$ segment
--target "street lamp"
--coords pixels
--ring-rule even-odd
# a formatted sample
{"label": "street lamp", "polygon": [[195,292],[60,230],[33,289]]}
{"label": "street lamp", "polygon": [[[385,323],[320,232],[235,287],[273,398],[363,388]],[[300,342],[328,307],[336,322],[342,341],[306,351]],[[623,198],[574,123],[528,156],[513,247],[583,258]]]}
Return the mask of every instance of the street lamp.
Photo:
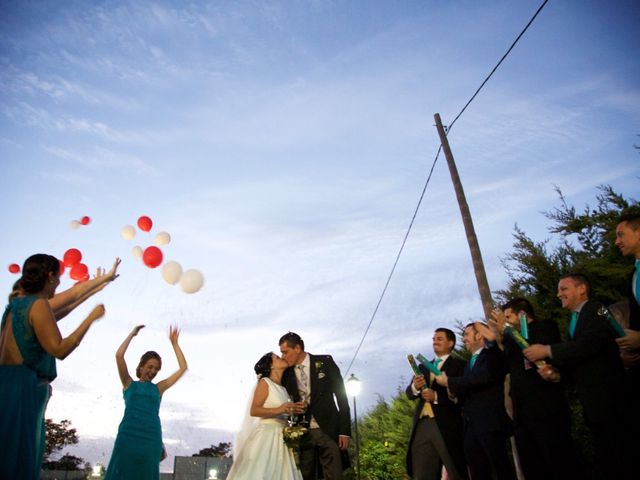
{"label": "street lamp", "polygon": [[356,472],[357,480],[360,480],[360,470],[359,447],[358,422],[357,414],[356,397],[361,391],[361,382],[357,379],[353,373],[346,381],[345,386],[348,394],[353,397],[354,416],[355,430],[355,441],[356,463]]}
{"label": "street lamp", "polygon": [[94,479],[101,479],[103,478],[104,468],[101,464],[96,464],[91,467],[91,473],[89,477],[89,478]]}

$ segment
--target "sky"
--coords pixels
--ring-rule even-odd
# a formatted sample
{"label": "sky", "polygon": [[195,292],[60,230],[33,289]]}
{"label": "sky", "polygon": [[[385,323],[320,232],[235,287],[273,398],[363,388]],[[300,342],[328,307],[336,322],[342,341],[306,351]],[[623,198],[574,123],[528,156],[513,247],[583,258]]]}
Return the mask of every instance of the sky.
{"label": "sky", "polygon": [[[73,354],[60,363],[46,417],[71,420],[81,443],[65,451],[106,466],[124,407],[113,354],[134,325],[146,324],[126,355],[131,370],[145,350],[156,350],[164,357],[160,379],[178,367],[166,334],[170,325],[178,325],[190,371],[163,397],[160,416],[169,457],[160,467],[171,472],[175,455],[190,455],[217,442],[233,440],[254,383],[253,364],[289,330],[301,334],[310,353],[332,354],[344,375],[370,319],[410,221],[439,145],[433,115],[438,112],[448,126],[537,10],[542,1],[473,0],[435,1],[75,1],[61,2],[0,0],[0,159],[2,236],[0,290],[8,294],[16,278],[6,267],[40,251],[61,257],[68,248],[79,248],[90,271],[122,257],[119,279],[58,324],[68,335],[98,302],[108,310]],[[640,136],[640,6],[637,1],[551,0],[448,135],[474,221],[492,291],[506,286],[507,276],[501,261],[512,248],[515,224],[539,242],[550,236],[544,213],[559,205],[557,186],[578,209],[595,202],[599,184],[609,184],[624,195],[638,198]],[[431,355],[432,329],[483,316],[464,231],[446,164],[440,157],[390,286],[351,370],[363,382],[357,410],[362,415],[381,397],[391,399],[410,377],[406,353]],[[132,255],[133,246],[148,247],[160,230],[171,233],[171,243],[162,247],[164,258],[201,271],[206,281],[201,291],[188,296]],[[126,241],[119,233],[143,214],[153,218],[153,230]],[[72,230],[69,222],[90,216],[91,224]],[[73,285],[66,276],[58,290]]]}

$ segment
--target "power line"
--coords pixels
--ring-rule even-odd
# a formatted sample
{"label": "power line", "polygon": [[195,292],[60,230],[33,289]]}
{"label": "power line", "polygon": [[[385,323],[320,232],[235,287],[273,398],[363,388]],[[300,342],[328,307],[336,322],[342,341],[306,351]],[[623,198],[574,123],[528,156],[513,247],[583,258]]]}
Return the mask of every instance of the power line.
{"label": "power line", "polygon": [[538,9],[527,24],[514,41],[509,48],[489,74],[454,119],[448,126],[447,133],[448,134],[454,124],[476,97],[481,90],[506,58],[532,23],[548,2],[548,0],[544,0]]}
{"label": "power line", "polygon": [[399,260],[417,215],[431,178],[438,158],[442,148],[441,145],[438,150],[421,194],[417,205],[415,209],[408,228],[391,270],[385,283],[384,287],[361,340],[347,369],[344,375],[346,377],[350,370],[356,358],[376,315],[390,282]]}
{"label": "power line", "polygon": [[[345,379],[348,374],[356,359],[379,309],[403,251],[424,197],[442,148],[440,144],[437,152],[420,196],[412,217],[392,267],[368,324],[349,365],[344,374]],[[488,81],[497,70],[513,49],[520,39],[528,29],[549,0],[544,0],[535,13],[508,49],[474,93],[446,129],[447,136],[455,123],[461,116],[476,97]]]}

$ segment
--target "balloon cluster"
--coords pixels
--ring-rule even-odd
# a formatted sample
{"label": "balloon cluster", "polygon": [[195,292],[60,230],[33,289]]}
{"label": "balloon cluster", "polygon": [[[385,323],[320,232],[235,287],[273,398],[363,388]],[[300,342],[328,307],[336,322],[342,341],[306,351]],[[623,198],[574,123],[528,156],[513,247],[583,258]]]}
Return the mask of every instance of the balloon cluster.
{"label": "balloon cluster", "polygon": [[91,222],[91,218],[88,216],[84,216],[79,220],[72,220],[70,224],[70,226],[73,230],[77,229],[81,226],[85,226],[89,224]]}
{"label": "balloon cluster", "polygon": [[[190,294],[195,293],[201,289],[204,283],[204,277],[198,270],[194,269],[183,271],[182,267],[177,261],[167,261],[162,268],[162,276],[165,281],[172,285],[179,283],[183,292]],[[163,231],[156,234],[154,238],[154,245],[149,246],[144,249],[137,245],[132,248],[132,253],[136,258],[140,258],[147,267],[153,269],[161,265],[164,259],[163,251],[158,247],[168,245],[171,241],[171,237],[169,233]],[[137,225],[140,230],[144,232],[150,232],[153,226],[153,222],[149,216],[140,216],[137,221]],[[121,230],[121,236],[126,240],[132,240],[136,235],[136,230],[134,226],[130,225],[126,225]]]}
{"label": "balloon cluster", "polygon": [[66,268],[70,268],[69,277],[78,282],[84,282],[90,279],[89,270],[86,264],[81,263],[82,257],[82,253],[77,248],[70,248],[64,253],[62,262],[60,260],[60,275],[63,275]]}
{"label": "balloon cluster", "polygon": [[[69,274],[70,278],[79,282],[84,282],[90,279],[89,270],[86,264],[81,263],[82,257],[81,251],[76,248],[69,248],[64,254],[62,260],[58,260],[60,265],[59,270],[60,277],[62,276],[67,268],[69,268]],[[19,265],[15,263],[11,263],[8,267],[9,272],[13,274],[17,274],[21,272],[21,269]]]}

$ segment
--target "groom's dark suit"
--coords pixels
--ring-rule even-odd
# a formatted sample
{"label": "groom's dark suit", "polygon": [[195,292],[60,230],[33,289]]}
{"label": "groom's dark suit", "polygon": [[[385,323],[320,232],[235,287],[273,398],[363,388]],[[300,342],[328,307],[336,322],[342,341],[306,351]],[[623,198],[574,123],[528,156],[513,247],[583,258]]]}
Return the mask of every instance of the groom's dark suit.
{"label": "groom's dark suit", "polygon": [[[337,444],[340,435],[351,436],[350,410],[341,373],[338,367],[330,355],[314,355],[307,353],[310,361],[308,376],[310,392],[309,406],[305,415],[307,421],[315,420],[322,431]],[[282,383],[285,387],[294,401],[300,401],[300,395],[294,367],[287,368],[283,374]],[[301,456],[302,464],[304,461],[303,456],[308,452],[313,455],[313,451],[307,452],[303,450]]]}

